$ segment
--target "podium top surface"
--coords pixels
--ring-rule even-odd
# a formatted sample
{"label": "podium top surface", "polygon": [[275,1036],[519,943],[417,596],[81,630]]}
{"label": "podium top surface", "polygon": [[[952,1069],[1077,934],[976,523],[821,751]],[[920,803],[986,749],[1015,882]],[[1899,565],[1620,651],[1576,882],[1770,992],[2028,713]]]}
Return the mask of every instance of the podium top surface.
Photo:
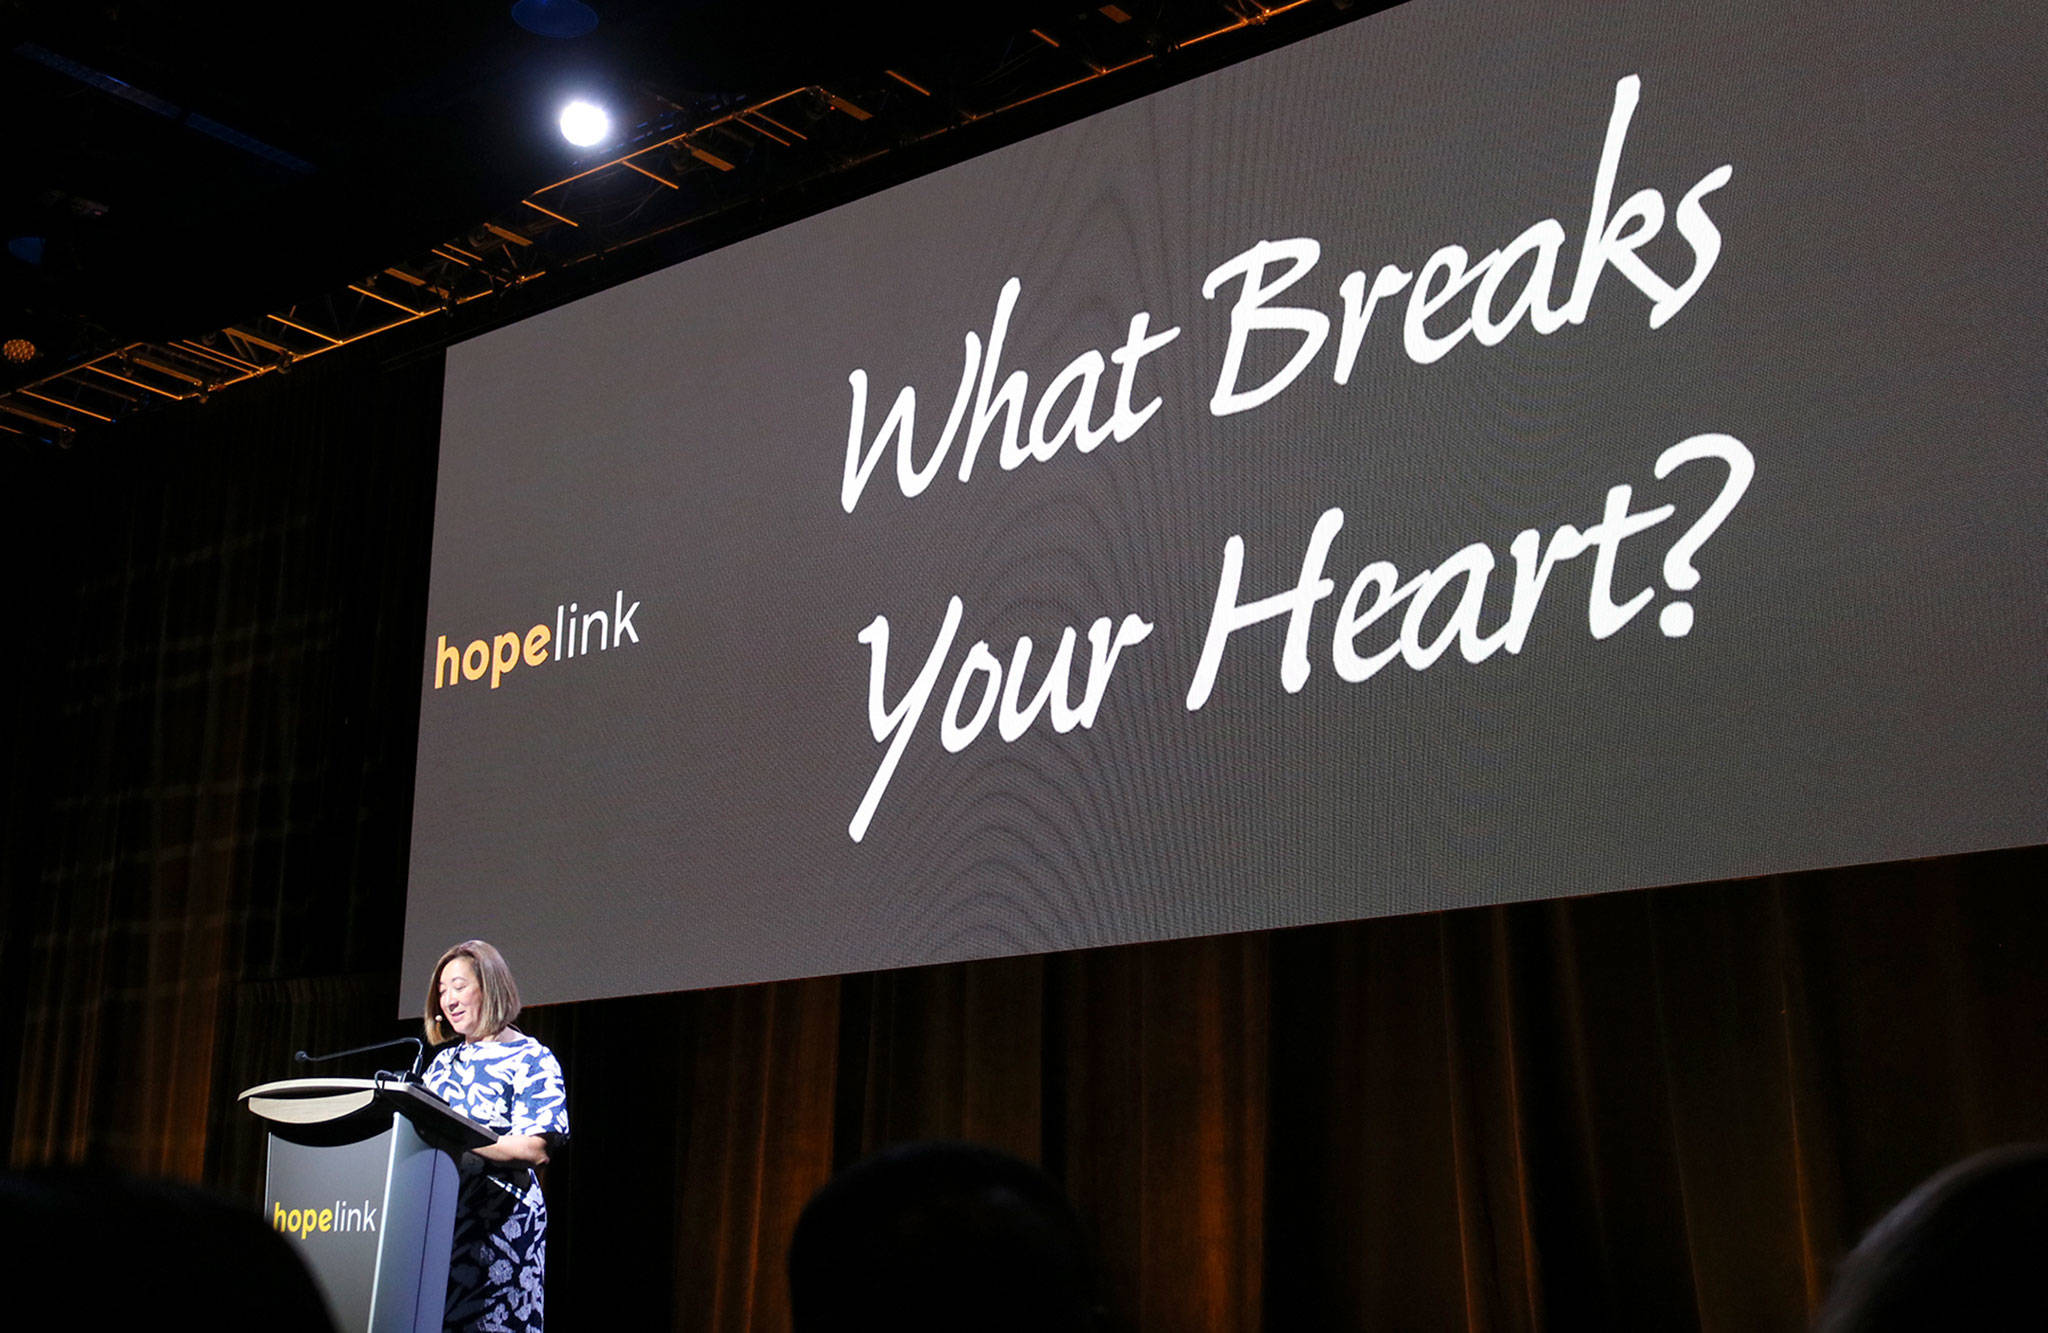
{"label": "podium top surface", "polygon": [[357,1091],[376,1091],[381,1084],[378,1079],[342,1077],[316,1077],[273,1081],[252,1087],[238,1094],[238,1100],[247,1100],[256,1096],[310,1097]]}
{"label": "podium top surface", "polygon": [[497,1132],[463,1114],[420,1085],[385,1079],[321,1077],[273,1081],[252,1087],[237,1095],[251,1112],[267,1120],[290,1125],[320,1125],[339,1121],[361,1112],[380,1099],[425,1129],[431,1127],[459,1140],[464,1148],[496,1142]]}

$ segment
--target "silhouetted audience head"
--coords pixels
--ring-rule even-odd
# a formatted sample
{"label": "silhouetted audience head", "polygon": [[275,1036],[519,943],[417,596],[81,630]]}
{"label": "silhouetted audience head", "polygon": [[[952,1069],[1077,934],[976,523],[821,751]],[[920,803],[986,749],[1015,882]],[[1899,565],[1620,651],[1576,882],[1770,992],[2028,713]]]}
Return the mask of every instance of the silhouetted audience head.
{"label": "silhouetted audience head", "polygon": [[290,1329],[295,1333],[331,1333],[334,1327],[323,1297],[292,1246],[249,1207],[191,1186],[86,1169],[45,1169],[0,1177],[0,1265],[7,1272],[6,1321],[11,1327],[100,1329],[168,1327],[189,1316],[210,1329]]}
{"label": "silhouetted audience head", "polygon": [[2048,1145],[2015,1145],[1978,1154],[1929,1178],[1875,1225],[1845,1261],[1815,1327],[1817,1333],[1889,1333],[1893,1330],[2048,1330],[2048,1285],[2041,1270],[2048,1259]]}
{"label": "silhouetted audience head", "polygon": [[839,1173],[810,1200],[798,1222],[788,1256],[795,1333],[823,1333],[875,1329],[991,1333],[1090,1330],[1101,1327],[1097,1273],[1076,1215],[1058,1187],[1039,1169],[1001,1152],[977,1145],[925,1143],[887,1149]]}

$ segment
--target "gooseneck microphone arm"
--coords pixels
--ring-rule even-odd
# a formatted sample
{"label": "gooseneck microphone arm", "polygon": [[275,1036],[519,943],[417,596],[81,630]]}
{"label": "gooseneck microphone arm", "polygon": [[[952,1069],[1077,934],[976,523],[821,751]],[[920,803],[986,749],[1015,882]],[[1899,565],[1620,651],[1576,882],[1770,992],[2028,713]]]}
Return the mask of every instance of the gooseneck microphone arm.
{"label": "gooseneck microphone arm", "polygon": [[292,1058],[298,1063],[322,1063],[351,1056],[411,1045],[417,1052],[408,1078],[418,1079],[426,1051],[425,1043],[418,1037],[404,1037],[313,1056],[304,1050],[297,1051]]}

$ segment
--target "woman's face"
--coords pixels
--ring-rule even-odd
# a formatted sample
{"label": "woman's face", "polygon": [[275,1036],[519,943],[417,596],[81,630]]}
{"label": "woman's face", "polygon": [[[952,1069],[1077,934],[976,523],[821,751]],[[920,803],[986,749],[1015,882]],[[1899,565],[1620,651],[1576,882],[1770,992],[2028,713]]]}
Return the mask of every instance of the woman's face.
{"label": "woman's face", "polygon": [[437,989],[442,1014],[448,1026],[466,1040],[474,1040],[483,1034],[477,1032],[482,998],[474,967],[470,958],[459,956],[448,961],[440,974]]}

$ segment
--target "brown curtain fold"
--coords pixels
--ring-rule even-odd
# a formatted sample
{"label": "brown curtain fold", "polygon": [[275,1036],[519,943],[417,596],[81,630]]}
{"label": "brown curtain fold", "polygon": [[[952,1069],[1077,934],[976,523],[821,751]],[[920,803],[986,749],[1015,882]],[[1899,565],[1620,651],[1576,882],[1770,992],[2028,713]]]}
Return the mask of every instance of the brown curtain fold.
{"label": "brown curtain fold", "polygon": [[690,1139],[674,1190],[681,1244],[672,1267],[676,1309],[688,1311],[686,1326],[710,1331],[786,1327],[788,1323],[782,1252],[804,1202],[832,1170],[833,1071],[837,1044],[838,985],[828,979],[742,988],[704,995],[688,1090]]}

